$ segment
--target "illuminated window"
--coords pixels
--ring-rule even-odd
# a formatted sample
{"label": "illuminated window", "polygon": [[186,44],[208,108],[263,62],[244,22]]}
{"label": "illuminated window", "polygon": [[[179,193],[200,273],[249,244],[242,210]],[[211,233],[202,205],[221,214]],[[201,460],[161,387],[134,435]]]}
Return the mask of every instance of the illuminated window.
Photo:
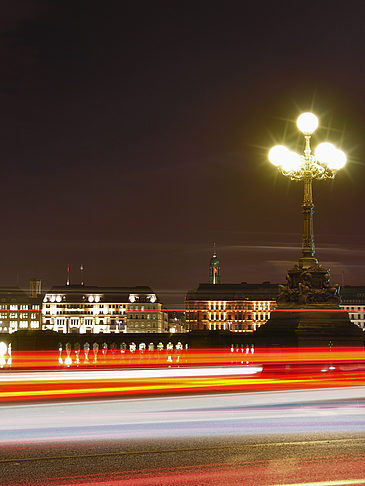
{"label": "illuminated window", "polygon": [[39,328],[39,321],[33,320],[31,322],[31,328]]}
{"label": "illuminated window", "polygon": [[23,321],[25,320],[21,321],[20,320],[19,327],[19,328],[24,329],[24,328],[28,328],[28,321]]}
{"label": "illuminated window", "polygon": [[18,306],[16,305],[10,305],[10,310],[17,310],[18,308]]}

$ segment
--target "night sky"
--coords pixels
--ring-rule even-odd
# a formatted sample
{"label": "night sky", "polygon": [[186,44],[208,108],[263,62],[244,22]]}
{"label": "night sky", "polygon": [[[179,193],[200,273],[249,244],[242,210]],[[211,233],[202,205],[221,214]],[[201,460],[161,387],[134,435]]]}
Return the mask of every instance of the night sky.
{"label": "night sky", "polygon": [[283,143],[300,152],[304,145],[294,123],[300,112],[312,110],[320,119],[320,128],[315,134],[313,145],[325,140],[332,141],[348,154],[348,165],[333,181],[314,183],[316,256],[331,269],[333,283],[365,284],[365,242],[364,203],[365,193],[364,134],[365,124],[364,1],[333,2],[239,1],[63,1],[0,0],[0,119],[1,211],[2,216],[0,284],[27,286],[31,277],[41,278],[44,288],[65,283],[67,263],[71,265],[71,284],[80,282],[79,265],[84,264],[86,285],[151,285],[169,306],[181,308],[185,291],[207,281],[213,242],[217,244],[223,283],[284,281],[287,268],[300,257],[302,226],[302,184],[288,181],[267,160],[267,151],[273,144]]}

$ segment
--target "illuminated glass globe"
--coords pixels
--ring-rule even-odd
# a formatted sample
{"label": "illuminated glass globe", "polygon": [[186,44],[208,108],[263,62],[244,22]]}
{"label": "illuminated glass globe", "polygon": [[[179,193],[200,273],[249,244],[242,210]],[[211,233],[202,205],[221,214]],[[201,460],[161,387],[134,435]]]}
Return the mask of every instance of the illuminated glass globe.
{"label": "illuminated glass globe", "polygon": [[325,142],[318,145],[315,150],[315,155],[318,160],[322,163],[328,165],[332,163],[330,162],[334,159],[335,155],[336,149],[334,145],[328,142]]}
{"label": "illuminated glass globe", "polygon": [[297,153],[293,152],[288,152],[288,154],[282,165],[282,169],[286,172],[294,172],[299,170],[302,164],[301,159],[301,158]]}
{"label": "illuminated glass globe", "polygon": [[297,126],[300,131],[305,135],[310,135],[317,129],[318,125],[319,124],[318,119],[314,114],[309,112],[305,112],[298,117],[297,122]]}
{"label": "illuminated glass globe", "polygon": [[328,167],[333,170],[339,170],[343,168],[346,164],[347,158],[346,159],[346,154],[342,151],[338,149],[335,149],[334,156],[331,162],[329,164],[328,162]]}
{"label": "illuminated glass globe", "polygon": [[346,156],[344,152],[336,148],[332,143],[325,142],[318,145],[315,151],[315,155],[317,159],[322,163],[327,165],[329,169],[334,170],[340,170],[345,166],[346,162]]}
{"label": "illuminated glass globe", "polygon": [[271,163],[276,166],[280,166],[288,159],[290,152],[285,146],[281,145],[276,145],[278,146],[275,146],[269,151],[268,158]]}

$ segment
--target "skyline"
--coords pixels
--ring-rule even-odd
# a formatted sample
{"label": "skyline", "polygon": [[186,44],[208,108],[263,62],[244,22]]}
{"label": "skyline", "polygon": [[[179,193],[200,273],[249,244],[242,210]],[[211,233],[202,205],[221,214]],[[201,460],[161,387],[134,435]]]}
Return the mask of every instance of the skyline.
{"label": "skyline", "polygon": [[171,292],[168,304],[172,307],[185,291],[207,281],[214,240],[221,264],[222,283],[284,281],[287,269],[300,257],[302,222],[302,186],[278,175],[267,159],[267,150],[280,141],[301,152],[303,144],[294,124],[301,111],[312,110],[320,118],[320,128],[313,141],[331,140],[348,154],[348,166],[333,181],[314,183],[314,234],[318,260],[331,268],[332,281],[349,285],[364,284],[365,234],[361,224],[363,211],[365,110],[363,104],[364,69],[362,20],[365,8],[363,2],[353,1],[339,7],[327,1],[306,6],[306,14],[289,2],[270,4],[230,3],[223,9],[203,2],[171,5],[164,2],[140,6],[110,2],[100,9],[100,2],[66,2],[16,1],[2,3],[1,34],[2,75],[0,79],[2,183],[2,259],[0,285],[27,285],[29,278],[40,278],[46,287],[65,283],[67,263],[71,265],[71,284],[81,263],[85,266],[85,285],[149,285],[159,294]]}

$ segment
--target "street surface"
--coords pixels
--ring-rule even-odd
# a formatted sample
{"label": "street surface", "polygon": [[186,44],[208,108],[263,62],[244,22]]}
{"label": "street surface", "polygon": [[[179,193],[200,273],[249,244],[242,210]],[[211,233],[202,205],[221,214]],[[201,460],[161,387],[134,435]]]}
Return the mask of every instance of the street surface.
{"label": "street surface", "polygon": [[122,485],[279,485],[308,484],[322,486],[326,485],[365,484],[365,387],[344,388],[184,396],[22,404],[14,405],[5,404],[0,407],[0,465],[2,485],[69,485],[73,484]]}

